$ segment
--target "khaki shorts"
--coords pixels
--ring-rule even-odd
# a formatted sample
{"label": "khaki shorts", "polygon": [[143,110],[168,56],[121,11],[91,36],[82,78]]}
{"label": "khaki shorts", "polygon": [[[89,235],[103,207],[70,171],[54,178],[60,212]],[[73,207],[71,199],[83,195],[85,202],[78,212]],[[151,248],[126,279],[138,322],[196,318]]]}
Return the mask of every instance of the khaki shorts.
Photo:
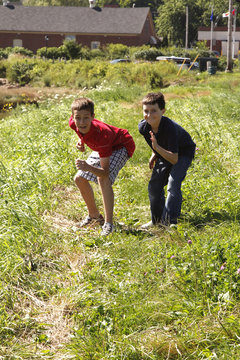
{"label": "khaki shorts", "polygon": [[[114,151],[110,157],[109,172],[110,170],[109,176],[111,184],[113,184],[119,172],[125,164],[129,158],[128,155],[127,151],[125,147],[122,148]],[[101,168],[99,153],[97,152],[92,152],[86,161],[88,164],[98,168]],[[79,170],[77,174],[82,177],[89,181],[92,181],[98,184],[97,176],[95,175],[90,172]]]}

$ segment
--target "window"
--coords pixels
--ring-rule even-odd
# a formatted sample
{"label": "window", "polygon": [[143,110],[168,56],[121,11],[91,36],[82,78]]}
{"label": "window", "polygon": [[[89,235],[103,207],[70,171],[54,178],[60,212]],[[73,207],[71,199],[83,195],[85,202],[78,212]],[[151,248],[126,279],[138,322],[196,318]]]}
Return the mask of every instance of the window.
{"label": "window", "polygon": [[74,35],[66,35],[65,38],[65,40],[72,40],[76,41],[76,36]]}
{"label": "window", "polygon": [[21,39],[14,39],[13,42],[13,47],[22,47],[23,45],[23,43]]}
{"label": "window", "polygon": [[91,44],[91,50],[95,49],[99,49],[100,47],[100,42],[98,41],[92,41]]}

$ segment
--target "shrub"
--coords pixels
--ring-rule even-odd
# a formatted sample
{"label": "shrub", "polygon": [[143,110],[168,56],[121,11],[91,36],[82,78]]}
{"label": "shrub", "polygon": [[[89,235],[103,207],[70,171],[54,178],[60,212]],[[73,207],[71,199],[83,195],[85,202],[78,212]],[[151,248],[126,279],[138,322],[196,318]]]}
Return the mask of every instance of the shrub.
{"label": "shrub", "polygon": [[135,59],[141,60],[154,61],[155,61],[157,56],[161,56],[162,54],[162,53],[159,49],[155,48],[148,48],[150,49],[145,49],[135,52],[135,54],[133,55]]}
{"label": "shrub", "polygon": [[33,64],[32,63],[20,62],[16,61],[18,62],[13,63],[13,65],[8,67],[7,69],[7,73],[6,74],[9,81],[19,83],[20,85],[24,85],[30,82],[31,78],[31,74],[30,71],[32,70],[33,66]]}
{"label": "shrub", "polygon": [[143,85],[149,86],[154,88],[163,86],[163,82],[162,78],[161,73],[157,68],[151,64],[146,64],[142,63],[144,64],[140,64],[132,69],[132,81],[137,83]]}
{"label": "shrub", "polygon": [[80,55],[81,59],[89,60],[91,59],[91,55],[92,51],[87,47],[85,46],[81,48],[81,52]]}
{"label": "shrub", "polygon": [[90,79],[94,77],[102,78],[103,79],[106,75],[107,70],[108,66],[109,65],[105,62],[97,62],[94,64],[93,62],[93,65],[91,69],[89,70],[88,75],[88,79]]}
{"label": "shrub", "polygon": [[64,51],[65,53],[67,58],[72,59],[76,59],[80,58],[81,54],[81,46],[74,40],[65,40],[63,44]]}
{"label": "shrub", "polygon": [[33,57],[31,56],[33,56],[33,52],[30,50],[23,47],[16,47],[12,48],[12,49],[11,53],[18,54],[25,56]]}
{"label": "shrub", "polygon": [[5,50],[7,49],[2,49],[1,47],[0,52],[0,59],[7,59],[8,57],[8,51]]}
{"label": "shrub", "polygon": [[44,57],[48,59],[57,59],[63,57],[63,52],[61,47],[57,48],[58,47],[47,47],[49,48],[44,47],[37,50],[37,55],[41,57]]}
{"label": "shrub", "polygon": [[49,87],[51,86],[51,80],[49,76],[44,76],[43,78],[44,86]]}
{"label": "shrub", "polygon": [[219,71],[224,71],[226,69],[227,63],[227,57],[225,56],[221,56],[220,58],[219,56],[217,68]]}
{"label": "shrub", "polygon": [[[95,59],[101,58],[99,59],[104,59],[106,58],[106,54],[103,50],[99,49],[94,49],[89,52],[89,57],[92,59],[96,58]],[[81,56],[82,58],[82,53],[83,53],[81,50]]]}
{"label": "shrub", "polygon": [[106,46],[106,51],[108,54],[109,58],[113,59],[116,58],[123,58],[129,55],[129,47],[125,45],[121,44],[110,44]]}
{"label": "shrub", "polygon": [[109,64],[106,74],[106,80],[109,82],[115,82],[120,81],[126,83],[131,83],[132,75],[131,68],[132,70],[132,64],[130,63],[119,63],[115,65]]}
{"label": "shrub", "polygon": [[5,63],[1,62],[0,65],[0,76],[1,78],[5,78],[6,76],[6,67]]}

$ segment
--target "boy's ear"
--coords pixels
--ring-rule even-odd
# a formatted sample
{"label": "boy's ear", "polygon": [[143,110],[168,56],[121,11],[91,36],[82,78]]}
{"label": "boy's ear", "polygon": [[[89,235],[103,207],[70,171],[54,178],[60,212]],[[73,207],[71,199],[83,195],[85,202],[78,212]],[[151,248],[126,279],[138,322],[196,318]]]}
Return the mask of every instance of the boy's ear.
{"label": "boy's ear", "polygon": [[166,110],[165,108],[161,110],[162,112],[162,114],[164,114]]}

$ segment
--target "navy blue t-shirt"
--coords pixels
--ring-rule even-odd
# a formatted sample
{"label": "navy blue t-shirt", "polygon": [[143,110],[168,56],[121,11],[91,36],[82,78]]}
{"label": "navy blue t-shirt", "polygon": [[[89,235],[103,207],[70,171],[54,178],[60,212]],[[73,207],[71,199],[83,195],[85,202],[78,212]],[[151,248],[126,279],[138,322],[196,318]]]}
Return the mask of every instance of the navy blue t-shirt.
{"label": "navy blue t-shirt", "polygon": [[[189,133],[178,124],[172,120],[164,116],[162,116],[159,126],[158,131],[155,135],[158,144],[164,149],[173,153],[178,153],[179,156],[187,156],[193,158],[194,156],[196,144],[193,141]],[[142,120],[138,125],[139,131],[144,137],[150,147],[152,148],[152,143],[150,137],[149,131],[152,131],[151,127],[146,120]],[[161,157],[157,152],[152,149],[156,154],[160,159]]]}

